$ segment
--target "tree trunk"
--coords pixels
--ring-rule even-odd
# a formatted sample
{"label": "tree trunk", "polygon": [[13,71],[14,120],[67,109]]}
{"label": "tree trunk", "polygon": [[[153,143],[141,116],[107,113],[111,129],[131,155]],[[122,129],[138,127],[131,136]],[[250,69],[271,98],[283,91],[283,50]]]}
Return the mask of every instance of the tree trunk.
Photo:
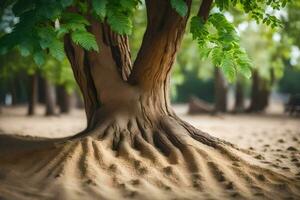
{"label": "tree trunk", "polygon": [[214,78],[215,76],[215,92],[214,90],[215,96],[215,111],[218,112],[226,112],[227,110],[227,83],[225,78],[220,68],[219,67],[215,67]]}
{"label": "tree trunk", "polygon": [[57,101],[60,109],[60,113],[70,113],[72,106],[72,95],[68,93],[68,92],[65,88],[64,86],[58,86],[57,89]]}
{"label": "tree trunk", "polygon": [[82,97],[80,92],[79,91],[75,91],[74,93],[75,99],[75,107],[81,109],[85,108],[84,107],[83,97]]}
{"label": "tree trunk", "polygon": [[[168,94],[170,73],[173,62],[185,29],[188,16],[180,17],[172,8],[169,1],[153,0],[146,0],[148,23],[141,47],[135,63],[131,65],[129,48],[127,38],[113,33],[106,24],[89,19],[91,24],[89,31],[94,34],[101,49],[99,52],[88,52],[71,42],[70,37],[65,38],[65,49],[73,70],[75,78],[83,94],[87,118],[87,130],[70,137],[54,140],[30,140],[24,141],[16,139],[7,140],[8,136],[0,137],[0,157],[8,170],[16,169],[16,162],[26,165],[15,170],[22,173],[9,173],[5,179],[23,181],[31,185],[35,190],[27,190],[27,185],[23,183],[25,192],[37,191],[41,194],[48,194],[47,199],[127,199],[131,198],[142,199],[149,199],[149,193],[153,193],[153,199],[169,199],[173,198],[184,199],[223,199],[228,197],[253,198],[257,193],[270,195],[275,193],[280,198],[298,190],[295,182],[275,172],[248,163],[251,158],[232,144],[213,137],[193,127],[176,116],[170,105]],[[211,6],[212,0],[203,0],[201,7]],[[218,190],[213,189],[209,186],[207,181],[217,185]],[[16,156],[18,151],[22,153],[27,153],[25,158]],[[288,183],[280,187],[277,193],[278,183]],[[188,9],[192,2],[187,1]],[[70,180],[75,183],[69,187]],[[33,162],[35,167],[29,167]],[[1,161],[0,169],[4,166]],[[7,152],[14,152],[13,156]],[[139,186],[144,189],[138,191]]]}
{"label": "tree trunk", "polygon": [[36,106],[38,99],[37,92],[38,94],[38,75],[36,74],[32,74],[34,75],[30,75],[29,78],[30,83],[29,86],[29,93],[28,98],[29,96],[28,103],[28,115],[34,115],[36,110]]}
{"label": "tree trunk", "polygon": [[244,94],[243,82],[242,77],[238,76],[237,79],[235,91],[235,99],[234,112],[243,112],[245,108],[244,101],[245,101]]}
{"label": "tree trunk", "polygon": [[45,108],[46,106],[45,114],[46,116],[50,116],[55,114],[56,96],[55,87],[49,80],[45,79],[44,80],[45,101]]}
{"label": "tree trunk", "polygon": [[248,112],[263,112],[267,107],[269,103],[270,90],[270,86],[267,80],[262,79],[259,75],[258,71],[255,70],[253,73],[252,79],[252,83],[251,98],[250,105],[248,109]]}
{"label": "tree trunk", "polygon": [[11,89],[12,101],[12,105],[17,105],[18,103],[17,87],[17,81],[15,77],[13,79],[12,77],[11,84]]}

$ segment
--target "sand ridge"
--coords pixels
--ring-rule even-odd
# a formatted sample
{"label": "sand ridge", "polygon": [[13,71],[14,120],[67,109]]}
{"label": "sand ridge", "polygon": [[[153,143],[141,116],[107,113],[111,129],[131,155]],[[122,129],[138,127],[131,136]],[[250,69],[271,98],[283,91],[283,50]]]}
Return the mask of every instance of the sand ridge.
{"label": "sand ridge", "polygon": [[[174,154],[165,155],[141,138],[136,137],[137,145],[133,147],[128,142],[123,142],[118,150],[112,150],[112,137],[97,139],[89,137],[81,140],[64,143],[49,143],[47,139],[37,143],[34,147],[25,143],[32,143],[32,138],[23,143],[22,148],[18,149],[18,144],[10,154],[2,152],[6,147],[2,147],[0,155],[0,196],[4,199],[141,199],[293,199],[300,199],[300,192],[299,177],[296,170],[300,168],[281,169],[285,160],[276,167],[272,166],[275,162],[266,163],[269,157],[276,154],[269,153],[273,148],[261,145],[269,151],[256,153],[260,149],[259,145],[242,151],[222,144],[217,149],[189,139],[189,148],[177,148]],[[284,141],[274,138],[278,143],[275,148],[279,149],[288,143],[289,147],[282,149],[285,153],[279,151],[280,155],[286,156],[294,160],[294,164],[299,159],[298,138],[293,131]],[[294,143],[289,143],[291,138]],[[170,143],[170,148],[175,148]],[[250,143],[251,147],[256,143]]]}

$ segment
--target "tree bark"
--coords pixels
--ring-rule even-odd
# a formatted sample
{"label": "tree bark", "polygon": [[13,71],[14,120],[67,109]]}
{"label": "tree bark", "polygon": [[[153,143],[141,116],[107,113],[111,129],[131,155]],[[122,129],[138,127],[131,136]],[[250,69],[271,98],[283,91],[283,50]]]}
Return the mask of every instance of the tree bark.
{"label": "tree bark", "polygon": [[[169,95],[169,84],[171,68],[184,33],[189,13],[184,17],[179,16],[177,12],[173,9],[168,1],[150,0],[146,2],[148,23],[141,47],[134,64],[131,64],[128,40],[126,36],[122,36],[112,32],[106,23],[101,23],[89,17],[91,25],[89,31],[95,35],[97,43],[101,47],[101,51],[97,52],[88,52],[71,42],[69,37],[65,37],[65,49],[73,70],[75,78],[83,94],[87,118],[87,129],[72,138],[80,138],[87,135],[95,135],[98,137],[102,137],[107,134],[106,130],[113,126],[115,133],[114,140],[117,142],[113,145],[116,149],[121,137],[127,137],[138,132],[148,142],[159,145],[161,139],[160,134],[170,129],[170,137],[177,138],[176,127],[186,129],[188,135],[206,144],[215,146],[216,139],[192,127],[192,126],[178,118],[170,106]],[[188,8],[190,9],[191,1],[187,1]],[[123,135],[127,131],[129,135]],[[118,130],[127,130],[124,132]]]}
{"label": "tree bark", "polygon": [[60,109],[60,113],[66,113],[66,114],[70,113],[70,112],[72,108],[72,94],[69,94],[67,90],[66,90],[64,86],[58,86],[57,89],[57,99],[58,105]]}
{"label": "tree bark", "polygon": [[226,112],[227,110],[227,83],[223,74],[220,68],[219,67],[215,67],[214,78],[215,76],[215,111],[218,112]]}
{"label": "tree bark", "polygon": [[245,101],[244,92],[243,83],[242,76],[241,78],[238,74],[236,85],[235,92],[235,99],[234,112],[243,112],[245,108],[244,101]]}
{"label": "tree bark", "polygon": [[29,96],[28,103],[28,115],[34,115],[36,111],[36,106],[38,99],[37,92],[38,94],[38,75],[36,74],[32,74],[34,75],[30,75],[29,78],[30,83],[29,86],[29,93],[28,98]]}
{"label": "tree bark", "polygon": [[45,79],[44,78],[44,82],[45,100],[45,105],[46,109],[45,110],[45,114],[46,116],[50,116],[55,115],[56,99],[55,87],[49,80]]}
{"label": "tree bark", "polygon": [[11,88],[12,102],[12,106],[17,105],[18,103],[17,87],[17,81],[15,76],[13,79],[12,77],[11,84]]}
{"label": "tree bark", "polygon": [[270,85],[268,81],[261,78],[257,70],[256,69],[253,73],[252,79],[252,83],[251,98],[250,105],[248,109],[248,112],[264,112],[267,107],[269,103],[270,89]]}

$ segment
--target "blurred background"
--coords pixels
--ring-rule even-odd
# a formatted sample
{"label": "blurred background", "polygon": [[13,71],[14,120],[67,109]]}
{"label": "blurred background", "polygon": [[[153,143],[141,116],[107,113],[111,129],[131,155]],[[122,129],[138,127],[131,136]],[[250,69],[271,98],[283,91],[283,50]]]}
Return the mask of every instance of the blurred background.
{"label": "blurred background", "polygon": [[[227,81],[221,68],[214,66],[210,60],[202,60],[198,48],[197,43],[193,41],[188,27],[185,35],[173,69],[170,88],[171,100],[177,113],[196,126],[215,135],[231,140],[240,138],[241,129],[244,134],[271,133],[281,133],[292,132],[299,135],[300,89],[300,11],[300,5],[296,1],[285,9],[273,14],[282,19],[282,26],[274,29],[266,25],[259,25],[245,16],[237,9],[225,14],[227,19],[234,24],[241,39],[241,43],[247,52],[252,62],[252,76],[248,79],[237,73],[235,80]],[[0,133],[28,135],[51,137],[61,137],[74,134],[85,127],[85,120],[82,97],[74,79],[70,65],[67,60],[58,61],[50,57],[46,58],[46,62],[41,66],[37,66],[33,56],[22,50],[17,49],[0,57]],[[134,30],[130,38],[133,61],[141,44],[146,22],[144,6],[140,6],[134,17]],[[14,24],[18,23],[18,19],[13,14],[12,9],[5,9],[0,14],[0,34],[11,32]]]}

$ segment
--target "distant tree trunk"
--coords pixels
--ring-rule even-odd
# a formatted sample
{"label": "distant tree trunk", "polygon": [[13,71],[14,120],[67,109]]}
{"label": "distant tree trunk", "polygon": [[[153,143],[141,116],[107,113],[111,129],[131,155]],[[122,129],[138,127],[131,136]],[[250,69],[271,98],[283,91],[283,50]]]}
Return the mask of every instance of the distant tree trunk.
{"label": "distant tree trunk", "polygon": [[235,100],[234,111],[237,112],[243,112],[245,108],[244,101],[244,96],[243,83],[242,78],[238,76],[236,84],[235,93]]}
{"label": "distant tree trunk", "polygon": [[36,106],[38,99],[37,92],[38,94],[38,75],[36,74],[32,74],[34,75],[30,75],[29,78],[30,83],[29,86],[28,105],[28,115],[33,115],[35,114]]}
{"label": "distant tree trunk", "polygon": [[252,80],[252,86],[251,99],[250,106],[248,109],[249,112],[260,112],[264,111],[267,107],[269,103],[270,89],[269,85],[267,80],[262,79],[259,75],[257,70],[256,69],[253,73]]}
{"label": "distant tree trunk", "polygon": [[215,111],[218,112],[226,112],[227,110],[227,84],[224,75],[223,75],[221,70],[219,67],[215,67],[214,78],[215,76],[215,92],[214,90],[215,96]]}
{"label": "distant tree trunk", "polygon": [[75,104],[76,108],[83,109],[84,108],[84,104],[83,99],[80,93],[81,92],[75,91],[74,95],[75,97]]}
{"label": "distant tree trunk", "polygon": [[44,79],[44,83],[45,99],[45,105],[46,109],[45,114],[46,116],[50,116],[55,114],[56,96],[55,90],[55,86],[49,81],[50,80]]}
{"label": "distant tree trunk", "polygon": [[58,105],[60,109],[60,113],[70,113],[72,106],[72,95],[68,93],[64,86],[58,86],[57,89],[57,99]]}
{"label": "distant tree trunk", "polygon": [[17,92],[17,81],[15,76],[11,81],[11,90],[12,100],[11,105],[16,105],[18,103]]}
{"label": "distant tree trunk", "polygon": [[46,87],[45,85],[45,81],[43,77],[39,75],[38,78],[39,85],[37,94],[38,98],[38,103],[42,104],[46,104],[46,100],[45,87]]}

